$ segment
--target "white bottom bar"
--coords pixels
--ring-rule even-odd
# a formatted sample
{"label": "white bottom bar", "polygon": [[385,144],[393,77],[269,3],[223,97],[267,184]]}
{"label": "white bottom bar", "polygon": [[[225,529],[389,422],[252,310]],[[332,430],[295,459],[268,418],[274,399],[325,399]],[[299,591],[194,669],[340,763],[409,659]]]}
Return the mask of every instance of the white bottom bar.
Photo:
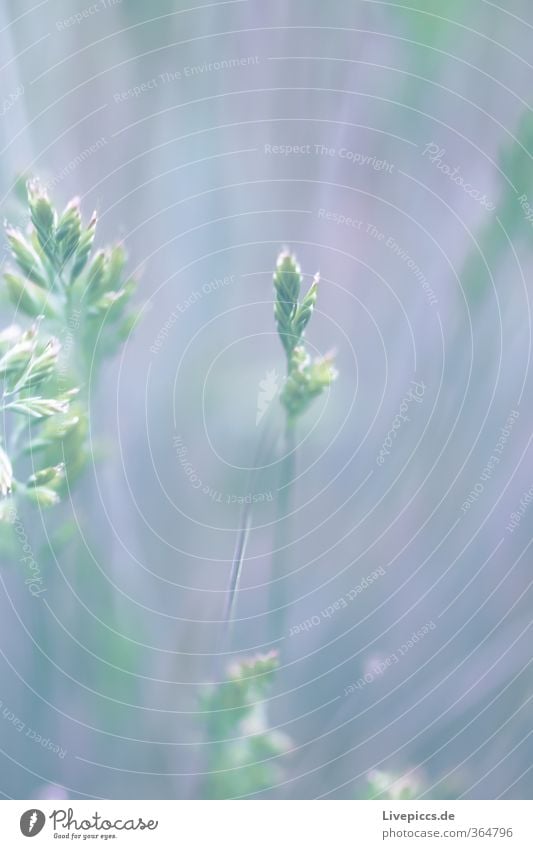
{"label": "white bottom bar", "polygon": [[1,844],[7,848],[32,845],[27,841],[35,836],[35,847],[70,845],[177,847],[208,849],[219,846],[235,849],[324,849],[329,846],[368,849],[376,847],[407,847],[425,849],[436,847],[504,847],[508,849],[533,849],[532,803],[528,801],[412,801],[398,802],[362,801],[140,801],[9,801],[0,802],[0,822]]}

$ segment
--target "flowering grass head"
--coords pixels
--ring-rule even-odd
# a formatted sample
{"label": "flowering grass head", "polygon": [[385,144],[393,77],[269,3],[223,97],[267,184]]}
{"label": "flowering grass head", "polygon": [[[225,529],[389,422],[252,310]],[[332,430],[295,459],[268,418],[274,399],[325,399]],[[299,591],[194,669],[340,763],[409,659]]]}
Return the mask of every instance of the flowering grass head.
{"label": "flowering grass head", "polygon": [[318,273],[314,276],[313,281],[306,294],[301,299],[301,294],[303,279],[300,267],[294,256],[284,250],[279,256],[273,278],[275,294],[274,313],[279,336],[287,357],[287,377],[280,399],[286,411],[288,424],[292,425],[308,408],[314,399],[320,396],[331,384],[337,375],[333,353],[322,357],[312,358],[305,346],[304,335],[312,316],[317,299],[320,278]]}

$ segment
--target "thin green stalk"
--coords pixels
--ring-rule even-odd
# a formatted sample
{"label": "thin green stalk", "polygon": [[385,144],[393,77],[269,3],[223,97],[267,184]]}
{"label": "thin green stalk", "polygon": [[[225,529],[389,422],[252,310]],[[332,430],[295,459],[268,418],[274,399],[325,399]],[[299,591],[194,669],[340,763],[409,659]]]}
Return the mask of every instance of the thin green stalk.
{"label": "thin green stalk", "polygon": [[[231,570],[224,616],[224,639],[223,643],[226,647],[230,642],[235,608],[244,561],[251,524],[253,511],[252,502],[247,502],[243,507]],[[269,438],[270,434],[268,425],[263,431],[256,450],[253,467],[249,474],[248,489],[249,493],[255,490],[259,471],[265,460],[270,454],[272,442]]]}
{"label": "thin green stalk", "polygon": [[288,421],[284,432],[283,458],[281,462],[277,505],[276,526],[274,544],[272,556],[272,566],[269,607],[271,622],[271,635],[275,639],[283,635],[288,593],[286,580],[289,564],[289,549],[291,534],[291,522],[290,517],[296,466],[296,445],[294,425]]}
{"label": "thin green stalk", "polygon": [[[200,798],[238,797],[272,787],[276,781],[276,772],[263,766],[258,772],[257,751],[278,755],[283,751],[278,734],[272,735],[265,724],[265,712],[260,702],[267,673],[270,679],[278,665],[276,653],[244,661],[225,675],[225,658],[231,643],[231,632],[252,521],[252,502],[244,504],[231,570],[223,624],[222,650],[215,655],[215,685],[205,702],[211,712],[206,729],[207,744],[201,756],[205,775],[200,791]],[[298,418],[335,378],[335,372],[331,357],[311,359],[304,346],[303,337],[313,311],[319,282],[317,274],[307,292],[300,301],[302,275],[294,257],[285,251],[279,256],[273,281],[275,293],[274,314],[279,336],[287,357],[287,378],[280,399],[285,412],[284,450],[279,468],[280,474],[277,505],[277,517],[270,592],[271,600],[272,631],[274,639],[283,633],[287,606],[286,590],[289,567],[290,519],[293,485],[295,477],[295,427]],[[265,428],[257,449],[257,458],[250,476],[250,492],[254,488],[262,463],[262,456],[270,454]],[[244,734],[244,721],[252,718],[259,731]],[[234,744],[231,739],[235,732],[242,734]]]}
{"label": "thin green stalk", "polygon": [[298,419],[305,413],[316,397],[320,396],[336,377],[332,356],[312,359],[306,349],[304,335],[312,316],[318,295],[319,275],[315,275],[307,292],[301,297],[303,278],[297,261],[289,252],[285,251],[279,255],[274,276],[274,288],[276,297],[274,311],[279,336],[287,357],[287,379],[280,398],[286,414],[284,457],[281,464],[277,519],[272,561],[272,578],[270,594],[270,611],[273,637],[278,637],[284,633],[287,604],[287,574],[289,570],[289,561],[291,496],[295,474],[295,429]]}
{"label": "thin green stalk", "polygon": [[244,509],[240,524],[232,566],[224,617],[226,639],[228,639],[231,632],[236,601],[237,594],[248,540],[252,516],[252,508],[251,504],[247,503]]}
{"label": "thin green stalk", "polygon": [[[315,275],[308,291],[300,301],[300,294],[303,280],[298,262],[287,251],[283,251],[278,258],[273,280],[275,293],[274,314],[279,336],[287,357],[287,379],[280,399],[286,415],[284,454],[280,469],[275,540],[273,551],[272,578],[270,593],[270,608],[273,619],[273,633],[283,630],[286,604],[286,576],[288,568],[288,548],[290,541],[290,523],[291,493],[295,470],[295,428],[297,420],[332,381],[336,377],[331,357],[311,359],[304,347],[304,334],[313,312],[318,290],[319,274]],[[245,504],[232,565],[224,621],[225,643],[229,642],[239,584],[242,572],[251,523],[252,504]],[[262,456],[265,441],[264,436],[258,447],[257,458]],[[250,491],[253,487],[255,472],[251,473]],[[261,465],[256,459],[255,466]]]}

